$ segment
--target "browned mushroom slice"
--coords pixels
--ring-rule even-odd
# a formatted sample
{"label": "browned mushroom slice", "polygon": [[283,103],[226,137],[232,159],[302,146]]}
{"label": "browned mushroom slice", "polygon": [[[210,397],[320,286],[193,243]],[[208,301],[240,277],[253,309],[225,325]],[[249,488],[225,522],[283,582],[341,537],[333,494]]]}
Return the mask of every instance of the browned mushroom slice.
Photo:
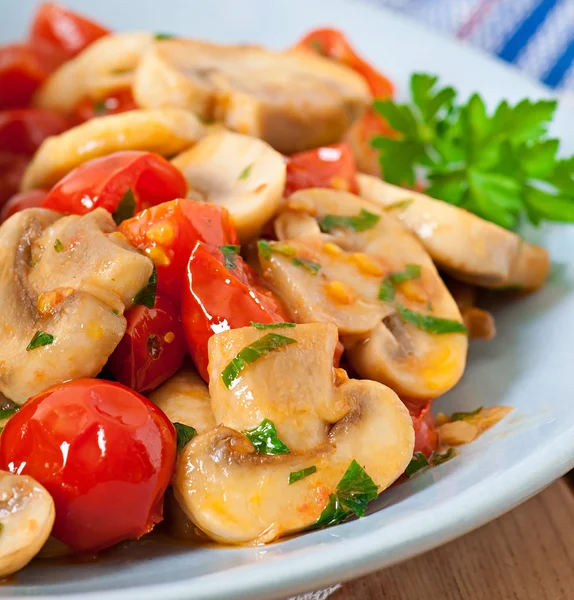
{"label": "browned mushroom slice", "polygon": [[[248,366],[242,373],[239,383],[230,391],[222,382],[220,370],[247,345],[269,333],[249,327],[216,334],[210,341],[210,387],[216,415],[223,424],[191,441],[180,455],[174,480],[175,496],[190,519],[211,538],[228,544],[265,543],[311,526],[317,521],[350,464],[355,460],[375,483],[376,491],[381,492],[402,474],[412,456],[414,437],[411,420],[406,409],[394,392],[377,382],[349,380],[343,370],[333,370],[333,353],[337,340],[337,328],[327,324],[307,324],[279,331],[297,342],[271,353]],[[289,452],[274,456],[258,453],[246,436],[228,425],[251,428],[261,416],[274,419],[279,439],[289,445]],[[308,474],[290,485],[291,475],[305,469]],[[239,399],[247,404],[243,407],[235,402]]]}
{"label": "browned mushroom slice", "polygon": [[122,312],[133,304],[133,298],[149,279],[153,266],[150,260],[134,250],[117,231],[110,214],[100,208],[85,216],[61,217],[56,213],[42,209],[29,209],[13,216],[0,227],[0,326],[6,337],[0,351],[0,391],[18,404],[51,385],[72,379],[97,375],[123,336],[126,325]]}
{"label": "browned mushroom slice", "polygon": [[280,151],[287,154],[338,141],[353,121],[359,116],[370,101],[368,89],[362,78],[349,69],[327,59],[305,52],[275,52],[253,46],[226,46],[193,40],[168,40],[156,43],[145,55],[137,70],[133,90],[138,105],[148,108],[174,106],[194,111],[204,119],[221,121],[232,130],[261,138]]}
{"label": "browned mushroom slice", "polygon": [[483,219],[469,212],[439,200],[389,184],[376,177],[360,174],[358,178],[361,196],[396,217],[402,225],[414,233],[439,267],[457,279],[483,287],[492,288],[520,288],[533,291],[543,285],[548,275],[550,264],[548,253],[544,248],[528,244],[516,234]]}
{"label": "browned mushroom slice", "polygon": [[[386,384],[402,395],[422,400],[438,396],[454,386],[462,375],[466,361],[467,339],[462,326],[460,312],[437,272],[432,261],[416,238],[383,211],[352,194],[330,190],[312,189],[298,192],[289,198],[288,206],[300,207],[297,211],[290,209],[278,217],[275,230],[286,238],[277,247],[259,248],[263,275],[284,300],[298,322],[325,321],[337,324],[350,362],[360,375]],[[305,260],[316,264],[315,269],[305,268]],[[285,247],[294,249],[285,253]]]}

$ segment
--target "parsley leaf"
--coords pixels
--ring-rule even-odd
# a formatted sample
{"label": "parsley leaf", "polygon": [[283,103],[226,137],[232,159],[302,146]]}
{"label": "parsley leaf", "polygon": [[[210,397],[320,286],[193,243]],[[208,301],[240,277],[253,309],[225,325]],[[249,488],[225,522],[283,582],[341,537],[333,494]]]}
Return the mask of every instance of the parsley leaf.
{"label": "parsley leaf", "polygon": [[286,322],[282,322],[265,324],[252,321],[250,323],[254,328],[262,330],[263,329],[268,329],[284,327],[296,327],[296,323]]}
{"label": "parsley leaf", "polygon": [[405,470],[405,474],[409,477],[413,475],[419,471],[429,466],[429,462],[426,457],[422,452],[416,452]]}
{"label": "parsley leaf", "polygon": [[314,465],[296,472],[291,472],[289,476],[289,485],[301,480],[306,477],[316,472],[318,468]]}
{"label": "parsley leaf", "polygon": [[234,383],[245,368],[270,352],[277,350],[288,345],[298,343],[294,339],[274,333],[269,333],[242,349],[225,368],[220,375],[224,385],[231,390]]}
{"label": "parsley leaf", "polygon": [[21,408],[18,406],[14,406],[16,407],[0,409],[0,419],[5,419],[10,417],[14,415]]}
{"label": "parsley leaf", "polygon": [[399,185],[415,185],[418,175],[428,182],[426,193],[433,197],[466,209],[503,227],[514,229],[526,217],[535,225],[544,220],[574,223],[574,158],[557,159],[559,141],[548,136],[548,126],[553,117],[557,103],[552,100],[533,101],[525,99],[513,106],[502,101],[490,115],[482,98],[476,93],[465,103],[457,102],[456,93],[451,87],[440,88],[437,77],[424,74],[414,74],[411,79],[411,103],[400,104],[392,100],[376,100],[374,110],[386,119],[397,134],[393,139],[381,136],[373,138],[371,145],[379,151],[379,161],[387,181]]}
{"label": "parsley leaf", "polygon": [[339,483],[334,493],[330,495],[328,503],[318,519],[309,529],[315,529],[337,524],[354,514],[360,517],[364,516],[368,503],[378,497],[378,487],[362,467],[357,462],[353,460]]}
{"label": "parsley leaf", "polygon": [[292,257],[296,255],[296,248],[289,245],[276,242],[271,243],[266,240],[259,240],[257,244],[259,252],[263,259],[268,260],[273,253],[276,253]]}
{"label": "parsley leaf", "polygon": [[421,330],[431,333],[437,334],[460,333],[468,333],[466,328],[463,323],[453,320],[441,318],[416,312],[397,304],[397,309],[402,320],[407,323],[411,323]]}
{"label": "parsley leaf", "polygon": [[93,107],[94,112],[97,116],[104,115],[107,113],[107,108],[106,104],[104,100],[100,100],[102,101],[98,101],[94,102]]}
{"label": "parsley leaf", "polygon": [[240,245],[224,245],[219,247],[224,256],[224,266],[229,270],[235,269],[236,265],[236,257],[240,250]]}
{"label": "parsley leaf", "polygon": [[378,298],[384,301],[393,301],[395,298],[395,285],[398,284],[403,283],[410,280],[419,279],[421,274],[421,266],[414,264],[407,264],[404,271],[389,274],[381,283]]}
{"label": "parsley leaf", "polygon": [[447,451],[441,454],[435,451],[434,450],[431,456],[429,462],[431,466],[436,466],[448,461],[457,456],[458,452],[454,447],[450,447]]}
{"label": "parsley leaf", "polygon": [[322,231],[327,233],[336,228],[346,228],[361,232],[369,229],[375,226],[380,221],[380,216],[372,213],[362,208],[359,215],[353,216],[330,215],[330,214],[324,216],[319,222],[320,227]]}
{"label": "parsley leaf", "polygon": [[39,347],[48,345],[52,344],[54,340],[54,336],[48,333],[43,332],[38,330],[36,332],[26,348],[26,351],[30,351]]}
{"label": "parsley leaf", "polygon": [[318,273],[321,269],[321,265],[315,262],[303,258],[297,257],[292,258],[292,264],[296,266],[300,266],[314,275]]}
{"label": "parsley leaf", "polygon": [[259,454],[272,455],[285,454],[290,452],[289,448],[278,438],[277,432],[275,426],[271,420],[264,419],[259,426],[251,430],[243,431],[243,433],[251,442]]}
{"label": "parsley leaf", "polygon": [[130,186],[124,194],[112,216],[116,225],[120,225],[123,221],[133,217],[135,213],[136,206],[136,202],[134,194]]}
{"label": "parsley leaf", "polygon": [[243,169],[238,177],[238,180],[243,180],[247,178],[249,176],[252,169],[254,165],[254,163],[250,163]]}
{"label": "parsley leaf", "polygon": [[154,39],[158,41],[172,39],[176,37],[175,34],[165,33],[156,33],[154,37],[156,38]]}
{"label": "parsley leaf", "polygon": [[176,431],[177,439],[177,452],[181,451],[187,444],[190,441],[197,435],[197,431],[193,427],[183,424],[179,422],[174,422],[173,424]]}
{"label": "parsley leaf", "polygon": [[154,264],[153,270],[148,282],[136,295],[133,299],[134,304],[146,306],[148,308],[153,308],[155,303],[156,292],[157,284],[157,272]]}
{"label": "parsley leaf", "polygon": [[451,415],[450,421],[456,421],[465,420],[471,417],[478,415],[483,409],[482,405],[481,407],[480,407],[473,411],[467,412],[456,412]]}
{"label": "parsley leaf", "polygon": [[65,249],[63,244],[60,239],[56,239],[54,243],[54,250],[58,253],[62,252]]}

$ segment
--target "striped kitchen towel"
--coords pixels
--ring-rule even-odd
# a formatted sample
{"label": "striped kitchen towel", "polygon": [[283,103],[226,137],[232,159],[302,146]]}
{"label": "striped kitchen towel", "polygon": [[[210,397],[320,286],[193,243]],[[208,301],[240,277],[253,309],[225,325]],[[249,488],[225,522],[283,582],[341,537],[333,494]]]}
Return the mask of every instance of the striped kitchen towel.
{"label": "striped kitchen towel", "polygon": [[574,90],[574,0],[369,0],[373,4],[395,9],[441,32],[473,44],[513,64],[530,76],[540,80],[548,86],[562,90]]}

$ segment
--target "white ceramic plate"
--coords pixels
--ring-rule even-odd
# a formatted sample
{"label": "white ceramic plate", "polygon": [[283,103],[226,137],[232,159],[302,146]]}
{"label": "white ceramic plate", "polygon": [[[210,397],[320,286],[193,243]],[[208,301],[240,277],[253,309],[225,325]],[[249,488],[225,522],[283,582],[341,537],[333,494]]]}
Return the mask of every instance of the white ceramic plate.
{"label": "white ceramic plate", "polygon": [[[98,562],[83,564],[53,564],[37,561],[17,576],[17,584],[0,586],[0,598],[36,597],[67,600],[193,600],[277,598],[351,578],[429,550],[488,522],[531,496],[574,466],[574,393],[572,381],[574,349],[574,227],[565,227],[543,232],[554,262],[551,280],[543,292],[496,309],[498,336],[493,342],[472,344],[465,380],[437,405],[443,411],[471,409],[482,405],[507,404],[516,407],[515,413],[462,451],[461,456],[384,493],[365,518],[261,548],[190,547],[157,540],[145,541],[115,551]],[[457,43],[444,40],[407,21],[363,3],[339,0],[63,0],[68,4],[118,29],[147,30],[184,34],[226,42],[258,42],[277,48],[287,47],[308,29],[324,24],[344,29],[358,49],[404,89],[412,70],[437,73],[465,94],[478,89],[492,104],[502,98],[546,97],[547,91],[506,66]],[[0,43],[23,35],[35,2],[31,0],[2,0],[0,7]],[[564,153],[574,153],[574,119],[564,106],[553,127],[562,140]]]}

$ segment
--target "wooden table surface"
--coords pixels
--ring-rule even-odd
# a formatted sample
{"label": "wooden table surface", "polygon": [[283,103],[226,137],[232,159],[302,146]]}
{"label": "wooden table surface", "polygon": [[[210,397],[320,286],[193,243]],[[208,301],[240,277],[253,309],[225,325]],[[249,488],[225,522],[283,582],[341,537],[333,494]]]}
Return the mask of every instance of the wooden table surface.
{"label": "wooden table surface", "polygon": [[574,476],[556,482],[538,495],[504,516],[461,538],[412,560],[345,584],[331,596],[330,600],[568,600],[574,600]]}

